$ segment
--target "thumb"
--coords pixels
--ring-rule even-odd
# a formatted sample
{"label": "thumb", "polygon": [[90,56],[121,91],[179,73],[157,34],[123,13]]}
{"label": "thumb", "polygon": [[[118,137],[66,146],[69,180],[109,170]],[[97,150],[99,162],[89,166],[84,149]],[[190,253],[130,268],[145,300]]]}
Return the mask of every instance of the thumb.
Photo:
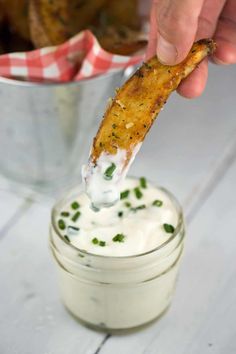
{"label": "thumb", "polygon": [[157,55],[162,63],[172,65],[179,63],[186,57],[194,41],[198,25],[198,20],[204,0],[154,0],[155,6],[157,26]]}

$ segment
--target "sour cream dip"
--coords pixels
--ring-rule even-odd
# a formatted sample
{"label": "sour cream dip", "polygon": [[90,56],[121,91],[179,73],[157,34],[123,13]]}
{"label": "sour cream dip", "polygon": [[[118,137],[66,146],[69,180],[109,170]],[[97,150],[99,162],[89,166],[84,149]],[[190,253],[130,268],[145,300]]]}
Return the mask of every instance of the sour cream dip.
{"label": "sour cream dip", "polygon": [[121,187],[121,198],[114,206],[95,212],[90,208],[90,201],[88,197],[85,193],[80,194],[76,200],[71,202],[64,206],[58,216],[58,226],[61,233],[72,244],[79,249],[84,250],[90,253],[108,256],[132,256],[147,252],[166,242],[177,226],[178,220],[178,215],[174,206],[168,195],[163,191],[148,183],[144,177],[138,180],[129,178],[122,182]]}
{"label": "sour cream dip", "polygon": [[93,161],[89,160],[88,164],[82,167],[82,178],[85,184],[85,188],[86,192],[90,199],[92,207],[97,210],[106,207],[110,207],[116,203],[119,199],[122,186],[122,184],[133,161],[141,146],[141,142],[133,148],[131,157],[128,162],[128,152],[124,149],[117,149],[116,154],[109,154],[104,152],[100,155],[95,164]]}
{"label": "sour cream dip", "polygon": [[68,311],[88,325],[101,328],[106,331],[115,330],[122,330],[140,326],[157,318],[167,309],[170,304],[174,290],[179,265],[183,249],[184,231],[184,226],[181,208],[173,196],[165,189],[156,187],[144,178],[128,178],[121,183],[120,199],[113,207],[94,212],[90,207],[90,200],[81,186],[67,194],[64,199],[57,203],[53,209],[50,233],[50,246],[59,271],[59,282],[63,301]]}

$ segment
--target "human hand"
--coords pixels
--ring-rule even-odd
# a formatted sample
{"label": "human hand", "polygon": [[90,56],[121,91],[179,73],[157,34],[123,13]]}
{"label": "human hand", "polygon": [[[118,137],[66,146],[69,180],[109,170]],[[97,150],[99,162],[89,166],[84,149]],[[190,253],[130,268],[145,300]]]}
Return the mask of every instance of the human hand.
{"label": "human hand", "polygon": [[[173,65],[179,63],[185,58],[191,47],[194,41],[203,38],[214,38],[217,44],[217,48],[212,58],[213,63],[226,65],[236,63],[236,0],[153,0],[152,5],[150,27],[149,43],[147,51],[147,59],[157,53],[158,58],[165,64]],[[194,72],[186,79],[182,82],[177,91],[183,96],[190,98],[200,96],[205,87],[208,73],[208,63],[205,59]]]}

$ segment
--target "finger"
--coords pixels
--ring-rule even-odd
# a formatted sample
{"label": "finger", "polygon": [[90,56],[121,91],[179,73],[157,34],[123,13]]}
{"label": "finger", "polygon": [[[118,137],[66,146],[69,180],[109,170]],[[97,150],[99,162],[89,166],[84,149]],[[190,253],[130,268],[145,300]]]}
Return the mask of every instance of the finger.
{"label": "finger", "polygon": [[157,6],[155,1],[152,2],[152,3],[150,15],[150,27],[149,36],[148,45],[146,53],[146,60],[147,60],[156,54],[157,36],[157,21],[156,16]]}
{"label": "finger", "polygon": [[219,17],[225,4],[226,0],[205,0],[199,17],[198,24],[198,29],[197,31],[195,40],[198,40],[204,38],[210,38],[214,35]]}
{"label": "finger", "polygon": [[206,58],[187,78],[183,81],[182,81],[177,90],[178,93],[184,97],[189,98],[195,98],[201,95],[206,85],[208,74],[208,62]]}
{"label": "finger", "polygon": [[212,59],[215,64],[225,65],[234,64],[236,63],[236,46],[229,43],[224,40],[217,39],[217,43],[218,47]]}
{"label": "finger", "polygon": [[[225,3],[225,0],[205,0],[205,1],[202,7],[198,22],[198,28],[195,39],[196,40],[203,38],[213,37],[216,28],[219,17]],[[205,88],[208,74],[207,60],[205,60],[189,77],[182,82],[178,90],[181,95],[188,98],[192,98],[200,96]]]}
{"label": "finger", "polygon": [[214,37],[217,43],[217,48],[215,53],[213,59],[216,63],[231,64],[236,63],[236,0],[228,0],[225,5],[220,17]]}
{"label": "finger", "polygon": [[198,20],[204,0],[157,0],[157,27],[158,31],[157,40],[157,56],[159,57],[160,61],[166,64],[173,65],[182,61],[187,55],[194,41],[197,30]]}

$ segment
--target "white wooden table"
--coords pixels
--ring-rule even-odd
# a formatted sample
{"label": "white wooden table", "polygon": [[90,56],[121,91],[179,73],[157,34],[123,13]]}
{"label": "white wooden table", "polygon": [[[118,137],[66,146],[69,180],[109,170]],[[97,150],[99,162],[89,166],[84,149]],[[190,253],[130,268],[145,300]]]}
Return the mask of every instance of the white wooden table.
{"label": "white wooden table", "polygon": [[182,99],[176,95],[172,97],[152,130],[131,170],[133,175],[145,175],[149,178],[170,189],[179,199],[183,205],[187,221],[187,236],[186,249],[176,293],[171,309],[161,320],[142,330],[128,335],[108,335],[90,330],[77,323],[66,311],[62,305],[59,298],[55,268],[48,249],[48,227],[51,207],[54,201],[13,185],[1,177],[0,184],[0,354],[165,354],[236,354],[236,79],[236,66],[223,68],[211,67],[209,83],[205,94],[199,99],[190,101]]}

